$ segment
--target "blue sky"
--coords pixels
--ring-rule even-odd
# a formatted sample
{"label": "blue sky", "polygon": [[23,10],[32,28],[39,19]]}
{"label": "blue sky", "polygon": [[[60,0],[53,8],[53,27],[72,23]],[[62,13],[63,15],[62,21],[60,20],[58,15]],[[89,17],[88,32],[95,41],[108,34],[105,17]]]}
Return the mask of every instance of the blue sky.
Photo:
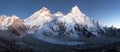
{"label": "blue sky", "polygon": [[22,18],[23,19],[30,16],[31,15],[36,11],[42,8],[43,7],[47,7],[51,12],[52,13],[56,13],[54,12],[60,11],[64,13],[65,14],[69,12],[70,12],[71,8],[76,5],[80,8],[80,10],[88,16],[88,17],[93,18],[99,21],[103,24],[110,26],[113,25],[117,27],[120,27],[120,0],[0,0],[0,15],[8,15],[6,16],[16,15]]}

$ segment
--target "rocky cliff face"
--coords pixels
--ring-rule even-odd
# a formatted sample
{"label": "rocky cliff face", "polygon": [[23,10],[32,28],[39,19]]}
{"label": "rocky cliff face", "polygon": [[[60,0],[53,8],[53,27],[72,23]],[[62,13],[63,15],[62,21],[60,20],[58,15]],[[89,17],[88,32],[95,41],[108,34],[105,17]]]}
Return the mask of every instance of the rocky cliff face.
{"label": "rocky cliff face", "polygon": [[[18,18],[16,20],[15,18],[13,24],[10,24],[12,25],[8,27],[10,31],[14,33],[15,35],[22,36],[26,34],[27,32],[26,26],[24,25],[22,20]],[[14,17],[16,17],[15,15]]]}

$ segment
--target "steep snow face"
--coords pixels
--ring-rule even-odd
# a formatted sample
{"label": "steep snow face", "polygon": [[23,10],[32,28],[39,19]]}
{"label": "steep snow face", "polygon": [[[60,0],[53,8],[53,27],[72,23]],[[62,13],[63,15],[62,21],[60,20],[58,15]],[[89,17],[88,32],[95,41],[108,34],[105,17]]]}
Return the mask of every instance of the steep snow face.
{"label": "steep snow face", "polygon": [[19,19],[20,18],[14,15],[10,17],[5,16],[1,16],[0,19],[0,29],[3,30],[7,30],[10,25],[12,25],[15,19]]}
{"label": "steep snow face", "polygon": [[45,7],[42,8],[38,11],[34,13],[34,14],[29,17],[23,20],[25,20],[25,22],[29,22],[33,20],[40,19],[38,18],[50,17],[52,16],[49,10]]}
{"label": "steep snow face", "polygon": [[74,30],[74,25],[77,23],[74,22],[72,17],[70,16],[65,16],[58,18],[58,23],[61,23],[59,22],[64,23],[64,26],[67,32],[69,30]]}
{"label": "steep snow face", "polygon": [[85,17],[86,19],[85,14],[84,15],[76,5],[74,8],[73,6],[71,13],[70,13],[67,15],[71,15],[76,22],[76,23],[80,25],[85,24]]}
{"label": "steep snow face", "polygon": [[102,25],[97,21],[93,19],[91,19],[81,12],[79,8],[77,6],[73,7],[71,13],[67,14],[70,16],[71,14],[73,18],[76,23],[80,26],[86,27],[85,28],[96,36],[100,36],[99,35],[98,31],[100,30],[105,32],[105,31]]}
{"label": "steep snow face", "polygon": [[42,9],[36,12],[31,16],[24,20],[24,24],[29,28],[29,32],[28,30],[29,33],[34,33],[35,30],[36,32],[36,30],[41,28],[46,24],[52,20],[53,20],[53,17],[49,10],[47,8],[43,7]]}

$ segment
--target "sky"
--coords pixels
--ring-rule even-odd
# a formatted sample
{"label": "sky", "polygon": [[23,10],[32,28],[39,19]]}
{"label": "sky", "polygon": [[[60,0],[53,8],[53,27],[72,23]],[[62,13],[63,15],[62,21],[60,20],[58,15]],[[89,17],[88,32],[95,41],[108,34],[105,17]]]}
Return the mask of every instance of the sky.
{"label": "sky", "polygon": [[66,14],[72,10],[70,9],[76,5],[80,8],[81,11],[89,17],[97,20],[101,22],[103,25],[112,26],[112,25],[118,28],[120,28],[120,0],[0,0],[0,15],[5,15],[9,16],[16,15],[23,19],[27,18],[28,17],[34,13],[35,12],[39,10],[43,7],[47,7],[51,12],[52,13],[56,13],[54,12],[60,11],[64,13],[65,14]]}

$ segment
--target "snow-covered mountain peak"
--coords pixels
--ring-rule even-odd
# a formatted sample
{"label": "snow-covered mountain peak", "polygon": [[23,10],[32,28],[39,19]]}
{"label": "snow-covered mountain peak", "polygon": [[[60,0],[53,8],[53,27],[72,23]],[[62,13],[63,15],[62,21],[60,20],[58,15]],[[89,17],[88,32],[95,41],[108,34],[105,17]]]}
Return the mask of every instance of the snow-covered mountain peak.
{"label": "snow-covered mountain peak", "polygon": [[12,14],[11,19],[20,19],[18,16],[14,15],[13,16]]}
{"label": "snow-covered mountain peak", "polygon": [[53,18],[52,14],[50,12],[46,7],[42,7],[42,8],[34,13],[32,13],[34,14],[29,17],[23,20],[26,22],[33,21],[34,20],[38,20],[36,19],[40,20],[38,19],[48,17]]}
{"label": "snow-covered mountain peak", "polygon": [[71,9],[71,13],[70,11],[66,16],[66,17],[74,19],[72,20],[76,22],[74,23],[77,23],[79,25],[85,25],[86,23],[85,19],[86,20],[87,18],[88,20],[87,21],[91,20],[89,19],[88,19],[88,18],[85,14],[81,12],[77,5],[75,6]]}
{"label": "snow-covered mountain peak", "polygon": [[8,29],[9,26],[12,25],[15,20],[16,19],[20,20],[20,18],[15,15],[11,16],[12,17],[8,16],[8,18],[6,15],[2,15],[1,17],[0,15],[0,27],[1,25],[0,29],[4,30]]}
{"label": "snow-covered mountain peak", "polygon": [[54,14],[52,15],[59,16],[63,16],[65,15],[61,12],[59,11]]}
{"label": "snow-covered mountain peak", "polygon": [[6,18],[8,16],[4,15],[1,15],[0,18]]}
{"label": "snow-covered mountain peak", "polygon": [[0,15],[0,23],[6,19],[8,17],[6,15],[2,15],[1,17]]}
{"label": "snow-covered mountain peak", "polygon": [[72,8],[71,12],[72,14],[76,16],[77,15],[84,16],[86,15],[82,13],[77,5],[76,5]]}
{"label": "snow-covered mountain peak", "polygon": [[[32,13],[34,14],[29,17],[25,19],[24,18],[24,23],[28,28],[29,26],[30,33],[34,32],[34,30],[41,28],[46,24],[53,20],[54,18],[53,14],[51,14],[49,10],[45,7],[42,8],[38,11],[34,13]],[[32,29],[32,30],[31,31],[31,29]]]}
{"label": "snow-covered mountain peak", "polygon": [[50,13],[50,12],[46,7],[42,7],[39,11],[41,13]]}
{"label": "snow-covered mountain peak", "polygon": [[35,12],[39,15],[44,16],[52,16],[49,10],[50,9],[45,8],[47,7],[42,7],[39,11]]}

